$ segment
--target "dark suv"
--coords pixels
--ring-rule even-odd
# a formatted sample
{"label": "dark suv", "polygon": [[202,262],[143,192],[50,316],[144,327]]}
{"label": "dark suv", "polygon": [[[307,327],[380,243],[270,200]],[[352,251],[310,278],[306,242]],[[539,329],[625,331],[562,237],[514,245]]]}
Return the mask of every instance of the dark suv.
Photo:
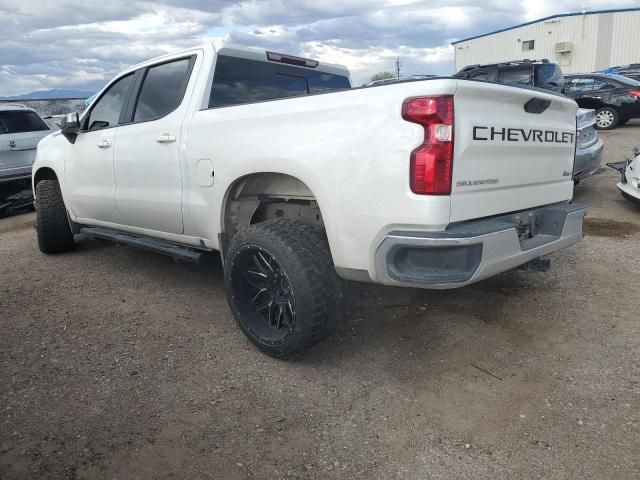
{"label": "dark suv", "polygon": [[467,66],[454,75],[454,77],[491,81],[507,84],[529,85],[554,91],[561,92],[563,87],[563,75],[562,71],[558,65],[547,60],[525,60],[513,61],[491,64],[475,65]]}
{"label": "dark suv", "polygon": [[[564,84],[564,77],[561,69],[557,64],[544,60],[525,60],[479,65],[472,65],[464,68],[454,75],[455,77],[476,80],[491,81],[518,86],[528,86],[541,88],[559,93],[563,92]],[[599,137],[595,127],[596,121],[594,111],[582,109],[578,110],[576,122],[577,126],[577,142],[573,178],[576,183],[595,172],[600,166],[603,147],[603,142]]]}
{"label": "dark suv", "polygon": [[564,93],[575,99],[581,108],[596,109],[597,128],[608,130],[625,123],[631,118],[640,118],[640,82],[624,76],[607,74],[591,73],[587,74],[566,75]]}

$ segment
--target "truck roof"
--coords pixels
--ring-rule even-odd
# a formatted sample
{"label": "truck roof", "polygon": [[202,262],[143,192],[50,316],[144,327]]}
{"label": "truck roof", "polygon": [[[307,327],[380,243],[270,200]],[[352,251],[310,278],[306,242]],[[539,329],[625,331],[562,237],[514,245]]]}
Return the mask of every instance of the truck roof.
{"label": "truck roof", "polygon": [[303,65],[292,65],[302,68],[309,68],[318,71],[349,77],[350,73],[347,67],[343,65],[300,58],[284,53],[269,52],[265,50],[241,46],[232,44],[228,44],[217,50],[212,43],[208,43],[195,46],[188,48],[170,52],[166,54],[145,61],[128,68],[119,73],[136,70],[143,66],[169,56],[174,56],[183,52],[188,53],[198,49],[209,50],[213,49],[217,54],[266,62],[274,61],[268,58],[268,54],[295,58],[302,60],[307,60],[314,67],[307,67]]}
{"label": "truck roof", "polygon": [[[271,52],[264,50],[251,48],[230,44],[223,47],[217,51],[218,54],[266,62],[273,61],[268,57],[271,55],[282,55],[287,56],[290,54]],[[348,77],[350,73],[347,67],[343,65],[318,61],[316,60],[308,60],[312,64],[316,65],[312,67],[306,67],[302,65],[293,65],[303,68],[311,68],[315,70]]]}

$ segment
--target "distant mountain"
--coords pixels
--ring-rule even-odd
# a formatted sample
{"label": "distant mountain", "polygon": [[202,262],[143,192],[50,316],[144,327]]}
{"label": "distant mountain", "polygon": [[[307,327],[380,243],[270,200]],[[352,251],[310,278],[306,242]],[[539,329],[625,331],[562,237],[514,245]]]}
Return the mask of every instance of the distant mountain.
{"label": "distant mountain", "polygon": [[51,89],[49,90],[35,91],[30,93],[19,95],[3,97],[0,97],[0,100],[19,100],[42,99],[76,98],[87,98],[91,96],[96,92],[92,91],[67,89]]}

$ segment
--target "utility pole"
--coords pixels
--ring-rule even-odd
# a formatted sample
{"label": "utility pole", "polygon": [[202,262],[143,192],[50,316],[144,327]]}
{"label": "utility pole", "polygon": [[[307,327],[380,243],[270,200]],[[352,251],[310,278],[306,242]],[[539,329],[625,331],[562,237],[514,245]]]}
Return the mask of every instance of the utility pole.
{"label": "utility pole", "polygon": [[400,78],[400,71],[401,63],[399,58],[398,56],[395,62],[396,70],[396,74],[397,78]]}

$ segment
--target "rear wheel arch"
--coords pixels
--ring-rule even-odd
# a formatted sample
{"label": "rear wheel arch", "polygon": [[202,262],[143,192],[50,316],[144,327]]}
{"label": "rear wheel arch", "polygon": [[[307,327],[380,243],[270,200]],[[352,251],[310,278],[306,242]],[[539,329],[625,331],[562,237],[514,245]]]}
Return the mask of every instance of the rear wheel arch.
{"label": "rear wheel arch", "polygon": [[236,179],[228,188],[224,198],[221,214],[221,230],[228,239],[232,238],[239,230],[246,226],[273,218],[291,218],[314,226],[323,229],[324,225],[320,206],[316,197],[306,183],[294,176],[276,172],[257,172]]}

